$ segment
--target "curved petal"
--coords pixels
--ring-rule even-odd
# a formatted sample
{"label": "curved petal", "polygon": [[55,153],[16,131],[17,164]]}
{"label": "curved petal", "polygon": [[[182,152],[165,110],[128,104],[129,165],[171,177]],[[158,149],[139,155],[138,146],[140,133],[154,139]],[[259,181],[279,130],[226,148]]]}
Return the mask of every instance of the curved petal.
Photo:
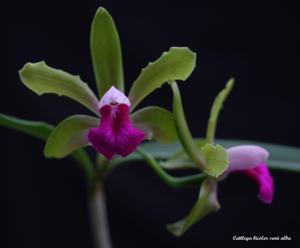
{"label": "curved petal", "polygon": [[234,83],[234,79],[232,78],[228,80],[228,81],[225,88],[221,90],[217,96],[216,97],[211,108],[210,116],[209,119],[207,127],[206,138],[209,144],[214,144],[216,129],[217,124],[219,115],[224,103],[231,91],[233,87]]}
{"label": "curved petal", "polygon": [[55,69],[50,67],[43,61],[35,63],[29,63],[25,64],[23,68],[19,72],[20,78],[24,85],[39,95],[47,93],[53,93],[62,96],[62,95],[70,98],[78,102],[86,107],[92,111],[97,115],[99,115],[98,110],[98,102],[97,98],[87,84],[82,81],[79,76],[74,76],[68,73],[61,70]]}
{"label": "curved petal", "polygon": [[111,160],[115,154],[119,154],[123,157],[125,157],[134,151],[144,138],[145,133],[131,126],[129,115],[130,110],[128,105],[124,104],[120,104],[115,106],[106,105],[100,109],[101,119],[100,126],[96,128],[91,128],[88,133],[88,139],[92,145],[98,152],[103,154],[107,159]]}
{"label": "curved petal", "polygon": [[235,146],[228,149],[227,150],[229,158],[229,165],[228,172],[231,172],[235,171],[248,169],[253,168],[265,161],[268,158],[269,154],[265,149],[259,146],[253,145],[238,145],[240,146]]}
{"label": "curved petal", "polygon": [[143,108],[137,111],[131,115],[131,119],[134,127],[136,127],[146,132],[148,140],[149,139],[159,140],[158,141],[164,144],[175,142],[178,138],[174,121],[173,114],[167,110],[159,107],[153,106]]}
{"label": "curved petal", "polygon": [[98,126],[99,119],[92,117],[84,115],[75,115],[67,118],[60,123],[58,125],[53,131],[49,137],[46,144],[44,151],[45,156],[48,157],[62,158],[68,155],[75,150],[84,146],[88,145],[87,133],[90,128]]}
{"label": "curved petal", "polygon": [[274,184],[273,179],[266,164],[264,162],[259,165],[253,168],[246,170],[242,170],[241,173],[245,174],[251,178],[257,183],[259,188],[259,192],[258,196],[261,201],[267,204],[271,204],[272,202],[274,191]]}
{"label": "curved petal", "polygon": [[160,87],[165,83],[169,81],[180,80],[186,80],[190,75],[195,68],[196,60],[196,54],[186,47],[171,47],[169,51],[162,54],[162,56],[155,61],[150,63],[143,69],[138,77],[134,82],[130,90],[129,94],[129,98],[132,104],[132,109],[134,109],[137,105],[140,102],[149,94],[156,89]]}

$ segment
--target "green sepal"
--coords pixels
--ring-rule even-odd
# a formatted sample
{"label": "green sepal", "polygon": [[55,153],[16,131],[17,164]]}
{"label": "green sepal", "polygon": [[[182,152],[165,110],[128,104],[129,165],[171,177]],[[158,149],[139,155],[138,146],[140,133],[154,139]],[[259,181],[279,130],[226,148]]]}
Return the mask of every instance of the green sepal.
{"label": "green sepal", "polygon": [[91,26],[90,41],[91,54],[98,92],[101,98],[105,93],[112,86],[114,86],[120,90],[124,92],[124,83],[123,68],[121,46],[119,37],[118,32],[112,17],[107,10],[100,6],[96,12]]}
{"label": "green sepal", "polygon": [[87,135],[88,130],[93,127],[97,127],[99,123],[99,119],[92,117],[84,115],[75,115],[69,117],[65,119],[60,123],[57,126],[53,131],[49,137],[47,141],[44,149],[44,153],[45,157],[50,158],[62,158],[68,155],[72,152],[87,145],[88,144]]}
{"label": "green sepal", "polygon": [[173,114],[167,110],[159,107],[153,106],[149,107],[143,108],[135,112],[131,115],[131,119],[134,126],[146,132],[147,136],[147,139],[153,139],[165,144],[176,142],[178,138],[174,122]]}
{"label": "green sepal", "polygon": [[88,85],[81,80],[79,76],[74,76],[68,73],[61,70],[55,69],[50,67],[43,61],[35,63],[26,63],[23,68],[19,72],[20,78],[24,85],[39,95],[48,93],[52,93],[56,94],[60,96],[65,96],[70,98],[74,100],[83,105],[92,111],[97,115],[99,115],[98,110],[98,102],[97,98]]}
{"label": "green sepal", "polygon": [[215,99],[212,106],[208,123],[206,137],[208,143],[213,144],[214,144],[216,129],[218,118],[220,112],[226,99],[230,93],[233,87],[234,83],[234,79],[232,77],[231,80],[230,78],[226,84],[226,87],[220,92],[219,93]]}
{"label": "green sepal", "polygon": [[182,236],[189,228],[206,216],[211,213],[220,210],[220,205],[217,198],[217,181],[212,178],[207,178],[202,184],[198,198],[195,204],[189,213],[186,217],[172,224],[167,225],[167,229],[174,235],[178,237]]}
{"label": "green sepal", "polygon": [[145,97],[168,81],[181,80],[183,81],[187,79],[195,68],[196,60],[196,54],[186,47],[172,47],[168,52],[164,52],[156,61],[150,63],[143,69],[138,77],[134,82],[129,93],[129,97],[133,110],[137,105],[138,103],[142,101]]}

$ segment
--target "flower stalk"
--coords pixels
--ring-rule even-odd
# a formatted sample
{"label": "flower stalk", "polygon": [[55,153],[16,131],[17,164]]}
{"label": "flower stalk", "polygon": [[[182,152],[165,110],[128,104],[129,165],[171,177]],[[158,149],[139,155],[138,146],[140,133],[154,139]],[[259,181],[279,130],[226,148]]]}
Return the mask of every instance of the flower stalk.
{"label": "flower stalk", "polygon": [[104,186],[102,181],[97,181],[94,193],[90,196],[89,201],[89,212],[91,225],[94,239],[94,244],[96,248],[112,248],[112,244],[110,236],[108,216],[107,212],[105,195]]}

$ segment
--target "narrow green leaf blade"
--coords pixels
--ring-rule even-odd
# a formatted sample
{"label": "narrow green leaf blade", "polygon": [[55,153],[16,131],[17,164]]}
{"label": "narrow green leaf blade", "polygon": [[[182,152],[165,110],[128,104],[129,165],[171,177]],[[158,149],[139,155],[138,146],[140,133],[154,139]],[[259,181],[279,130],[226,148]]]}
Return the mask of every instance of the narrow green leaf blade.
{"label": "narrow green leaf blade", "polygon": [[217,198],[217,183],[213,178],[208,178],[202,183],[200,191],[199,196],[195,204],[187,216],[181,220],[167,226],[167,229],[174,235],[178,237],[183,235],[188,229],[207,215],[212,212],[217,212],[220,208]]}
{"label": "narrow green leaf blade", "polygon": [[45,146],[44,153],[46,157],[62,158],[68,155],[72,152],[87,145],[88,144],[87,135],[88,129],[94,127],[98,127],[99,119],[93,117],[82,115],[75,115],[67,118],[60,123],[53,131],[49,137]]}
{"label": "narrow green leaf blade", "polygon": [[79,76],[74,76],[68,73],[61,70],[55,69],[50,67],[43,61],[35,63],[29,63],[25,64],[23,68],[19,72],[20,78],[24,85],[39,95],[48,93],[52,93],[56,94],[60,96],[65,96],[70,98],[78,102],[86,107],[98,115],[98,101],[96,97],[87,84],[82,81]]}
{"label": "narrow green leaf blade", "polygon": [[153,62],[149,63],[147,67],[143,69],[137,79],[135,80],[129,93],[129,98],[132,105],[132,110],[140,102],[149,94],[156,89],[162,86],[165,82],[169,81],[180,80],[186,80],[190,75],[195,68],[196,60],[196,54],[189,49],[185,47],[172,47],[168,52],[164,52],[160,58]]}
{"label": "narrow green leaf blade", "polygon": [[218,94],[214,101],[211,109],[210,116],[207,128],[206,138],[209,143],[212,144],[214,143],[215,136],[217,123],[218,121],[218,117],[221,110],[225,101],[232,89],[234,84],[234,80],[232,77],[231,80],[230,78],[226,84],[226,87]]}
{"label": "narrow green leaf blade", "polygon": [[42,140],[46,140],[54,128],[52,125],[43,122],[31,121],[25,120],[10,116],[6,115],[0,113],[0,125],[9,128],[16,130]]}
{"label": "narrow green leaf blade", "polygon": [[113,19],[106,9],[100,7],[97,11],[94,17],[91,28],[90,41],[91,53],[94,71],[99,95],[101,98],[107,90],[112,86],[114,86],[120,90],[124,92],[124,82],[123,69],[121,47],[119,36]]}
{"label": "narrow green leaf blade", "polygon": [[[24,133],[41,140],[46,141],[49,136],[53,130],[55,126],[42,122],[25,120],[10,116],[6,115],[0,113],[0,126],[6,127]],[[84,172],[90,187],[93,187],[95,178],[93,167],[91,160],[87,154],[83,149],[78,149],[71,154],[72,159],[80,166]]]}
{"label": "narrow green leaf blade", "polygon": [[147,134],[147,138],[156,140],[164,144],[166,144],[174,142],[178,139],[176,130],[174,122],[173,114],[165,109],[158,107],[154,106],[150,106],[139,110],[132,114],[131,119],[134,126],[140,129],[145,131]]}

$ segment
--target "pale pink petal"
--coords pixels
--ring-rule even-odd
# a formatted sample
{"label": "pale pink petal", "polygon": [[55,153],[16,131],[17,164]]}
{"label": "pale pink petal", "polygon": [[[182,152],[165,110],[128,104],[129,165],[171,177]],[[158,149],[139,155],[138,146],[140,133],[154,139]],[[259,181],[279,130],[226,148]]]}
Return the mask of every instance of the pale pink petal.
{"label": "pale pink petal", "polygon": [[233,171],[248,169],[253,168],[265,161],[268,158],[269,154],[264,148],[254,145],[242,145],[238,146],[235,146],[228,149],[227,150],[229,158],[229,165],[228,172],[235,172]]}
{"label": "pale pink petal", "polygon": [[125,104],[129,106],[130,108],[130,102],[123,92],[117,89],[113,86],[104,94],[99,103],[99,109],[106,105],[110,105]]}

